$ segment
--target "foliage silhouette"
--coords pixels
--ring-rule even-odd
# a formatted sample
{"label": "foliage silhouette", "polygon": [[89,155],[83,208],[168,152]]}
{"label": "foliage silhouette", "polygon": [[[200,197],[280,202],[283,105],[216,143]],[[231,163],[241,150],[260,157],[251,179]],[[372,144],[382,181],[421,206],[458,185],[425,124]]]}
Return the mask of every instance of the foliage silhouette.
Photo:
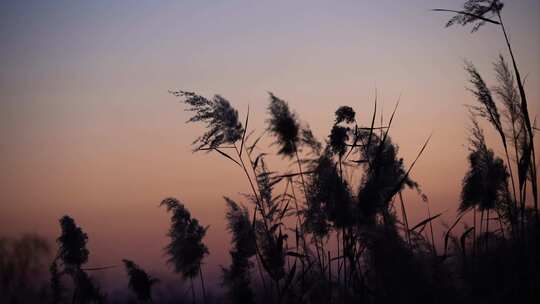
{"label": "foliage silhouette", "polygon": [[[476,229],[476,212],[474,212],[474,226],[466,230],[458,240],[454,238],[454,250],[460,253],[456,262],[461,264],[463,284],[469,288],[466,293],[471,301],[498,302],[537,302],[540,298],[538,291],[539,283],[540,260],[538,256],[538,239],[540,239],[540,223],[538,215],[538,190],[534,141],[534,129],[529,116],[527,98],[515,55],[502,18],[503,2],[496,0],[490,1],[470,0],[465,3],[465,11],[441,10],[458,13],[450,21],[447,26],[457,23],[464,25],[474,23],[473,31],[488,23],[500,26],[511,60],[512,72],[501,54],[494,66],[498,85],[492,89],[501,102],[504,109],[500,118],[496,103],[493,99],[490,90],[472,64],[468,63],[465,68],[471,77],[472,91],[481,105],[473,114],[473,122],[469,171],[464,179],[461,210],[470,209],[476,210],[476,206],[489,213],[484,221],[483,211],[480,220],[480,228]],[[506,164],[485,146],[482,132],[475,118],[475,114],[485,118],[500,136],[506,156]],[[512,169],[512,157],[518,171],[516,188]],[[498,221],[499,229],[490,230],[489,225],[492,220]],[[533,208],[527,207],[529,190],[532,194]],[[495,209],[497,219],[490,218],[489,211]],[[511,180],[513,199],[508,188],[507,178]],[[512,156],[506,138],[510,138],[510,142],[514,148]],[[472,239],[468,236],[474,231]],[[476,230],[480,231],[478,237]]]}
{"label": "foliage silhouette", "polygon": [[335,120],[335,124],[338,124],[344,122],[349,123],[353,123],[355,120],[355,116],[356,114],[353,108],[349,106],[341,106],[336,110],[335,114],[336,118]]}
{"label": "foliage silhouette", "polygon": [[136,264],[132,261],[124,259],[123,262],[127,273],[129,278],[128,286],[133,292],[136,296],[139,301],[144,302],[152,302],[152,286],[160,281],[155,278],[150,277],[147,273]]}
{"label": "foliage silhouette", "polygon": [[500,12],[504,6],[502,2],[497,0],[467,0],[464,4],[462,11],[456,11],[440,9],[436,9],[436,11],[445,11],[458,13],[447,22],[446,27],[456,24],[460,24],[464,26],[469,24],[473,24],[472,32],[476,32],[480,27],[487,23],[500,24],[500,23],[492,19],[495,16]]}
{"label": "foliage silhouette", "polygon": [[287,103],[283,100],[270,93],[270,103],[268,107],[268,111],[271,117],[267,120],[268,126],[268,131],[276,137],[275,143],[279,146],[278,154],[289,157],[293,157],[298,145],[300,138],[300,126],[295,114],[291,112]]}
{"label": "foliage silhouette", "polygon": [[168,234],[171,241],[164,250],[169,257],[168,262],[174,266],[174,271],[181,274],[186,278],[192,278],[198,275],[199,269],[203,259],[208,254],[208,250],[202,241],[206,233],[207,228],[200,226],[197,219],[192,218],[191,215],[181,202],[174,198],[167,198],[162,201],[160,205],[166,207],[168,211],[172,213],[171,218],[171,227]]}
{"label": "foliage silhouette", "polygon": [[43,296],[39,282],[39,275],[43,270],[45,262],[48,258],[50,251],[50,246],[46,240],[36,235],[27,234],[15,239],[3,237],[0,238],[0,303],[27,303],[39,301]]}
{"label": "foliage silhouette", "polygon": [[238,120],[238,113],[235,109],[231,107],[229,101],[218,95],[216,95],[210,100],[191,92],[179,91],[175,91],[171,94],[178,97],[184,97],[184,102],[191,107],[187,110],[196,113],[187,122],[205,122],[209,130],[203,135],[195,140],[193,143],[196,147],[196,150],[206,147],[211,148],[216,148],[223,144],[233,144],[242,138],[243,130],[242,124]]}
{"label": "foliage silhouette", "polygon": [[306,212],[306,219],[307,230],[314,232],[317,236],[322,236],[328,234],[329,223],[338,228],[348,227],[353,222],[353,196],[346,181],[342,179],[338,170],[337,165],[332,159],[327,148],[327,152],[320,156],[313,165],[311,178],[309,182],[308,191],[310,195]]}
{"label": "foliage silhouette", "polygon": [[60,219],[60,223],[62,231],[61,235],[58,239],[59,249],[58,256],[67,267],[80,268],[82,264],[87,263],[89,252],[86,246],[88,238],[87,236],[80,227],[76,226],[75,221],[70,217],[66,215]]}
{"label": "foliage silhouette", "polygon": [[493,209],[498,205],[504,204],[509,201],[508,184],[508,175],[506,167],[501,159],[495,156],[493,151],[486,146],[484,135],[477,122],[473,121],[472,137],[470,141],[471,147],[471,151],[468,158],[470,167],[463,181],[463,185],[459,210],[464,212],[472,208],[478,208],[480,211]]}
{"label": "foliage silhouette", "polygon": [[403,164],[403,159],[397,157],[398,148],[393,144],[389,138],[381,137],[373,133],[370,140],[373,144],[369,147],[362,149],[362,154],[364,159],[371,159],[369,163],[363,165],[368,167],[366,173],[362,179],[358,193],[359,209],[363,218],[369,222],[373,222],[373,217],[378,214],[383,214],[387,212],[390,201],[394,194],[396,185],[400,185],[400,188],[406,187],[418,189],[418,184],[406,175],[406,171]]}
{"label": "foliage silhouette", "polygon": [[200,225],[197,219],[191,217],[190,213],[181,202],[174,198],[170,197],[163,200],[159,205],[166,207],[167,211],[171,213],[171,227],[168,233],[171,242],[164,248],[165,252],[168,256],[168,263],[172,265],[175,272],[180,274],[186,279],[190,279],[192,292],[193,301],[195,301],[195,293],[193,283],[193,278],[200,274],[201,283],[203,290],[203,295],[206,299],[204,288],[204,281],[201,268],[202,261],[209,252],[207,247],[202,241],[208,228]]}
{"label": "foliage silhouette", "polygon": [[[63,293],[66,289],[62,286],[61,279],[62,276],[67,275],[71,277],[74,288],[72,296],[72,303],[103,303],[107,300],[96,283],[86,272],[82,265],[88,261],[89,251],[86,247],[88,239],[87,234],[75,222],[73,218],[66,215],[59,220],[61,228],[61,234],[57,240],[59,246],[57,256],[52,263],[50,267],[51,280],[50,281],[52,293],[53,303],[61,303],[64,297]],[[61,261],[62,271],[59,267],[58,261]]]}
{"label": "foliage silhouette", "polygon": [[247,208],[239,206],[235,201],[225,197],[228,209],[226,216],[228,223],[228,229],[233,235],[233,248],[230,252],[232,261],[229,268],[223,268],[223,284],[227,289],[227,298],[230,303],[248,304],[255,303],[254,296],[250,281],[250,268],[253,266],[249,259],[256,254],[256,243],[255,234],[249,217]]}
{"label": "foliage silhouette", "polygon": [[[513,51],[506,28],[503,22],[501,13],[504,6],[502,2],[498,0],[469,0],[465,2],[463,11],[458,11],[443,9],[435,9],[435,11],[442,11],[453,12],[457,14],[447,23],[447,27],[457,23],[464,25],[471,23],[476,23],[473,28],[473,32],[486,23],[490,23],[500,26],[510,55],[514,75],[509,75],[508,70],[504,71],[505,65],[504,59],[495,66],[499,81],[506,79],[506,88],[511,90],[514,85],[510,83],[514,76],[519,94],[519,105],[521,116],[519,120],[525,127],[525,134],[520,143],[521,149],[516,148],[515,155],[517,160],[519,188],[519,197],[515,189],[515,184],[504,132],[502,132],[500,128],[496,128],[501,137],[505,151],[514,195],[514,201],[520,203],[521,229],[524,229],[525,208],[527,192],[525,191],[525,187],[527,176],[530,176],[532,195],[534,206],[536,221],[540,223],[538,212],[538,190],[534,141],[534,128],[529,115],[527,98],[520,72],[517,65],[516,58]],[[487,18],[484,16],[495,17],[499,20],[497,21]],[[517,142],[515,134],[513,134],[514,144]],[[493,124],[493,118],[489,119]],[[501,72],[507,75],[501,75]]]}

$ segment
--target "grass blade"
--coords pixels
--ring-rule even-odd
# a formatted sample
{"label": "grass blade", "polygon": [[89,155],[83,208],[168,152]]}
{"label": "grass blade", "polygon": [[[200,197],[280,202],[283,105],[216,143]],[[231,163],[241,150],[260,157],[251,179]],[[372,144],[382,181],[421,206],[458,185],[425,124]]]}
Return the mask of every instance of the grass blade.
{"label": "grass blade", "polygon": [[420,227],[424,226],[433,220],[439,217],[443,213],[440,213],[436,215],[423,220],[412,228],[410,230],[411,232],[415,230]]}
{"label": "grass blade", "polygon": [[237,165],[241,167],[241,164],[226,153],[222,151],[217,148],[212,148],[216,151],[225,157],[231,160],[237,164]]}
{"label": "grass blade", "polygon": [[444,250],[445,254],[443,255],[446,255],[447,251],[447,247],[450,234],[450,233],[453,229],[458,223],[464,215],[466,213],[462,213],[455,221],[447,231],[445,234],[444,241]]}
{"label": "grass blade", "polygon": [[249,110],[249,103],[248,105],[246,117],[244,128],[243,136],[242,137],[240,149],[240,154],[239,152],[240,157],[242,156],[244,144],[245,142],[246,133],[248,128],[249,116],[250,111]]}
{"label": "grass blade", "polygon": [[461,14],[469,16],[474,17],[483,21],[488,22],[494,24],[500,25],[500,23],[494,20],[489,19],[478,15],[462,11],[453,10],[445,9],[433,9],[430,11],[445,12],[451,12],[459,14]]}

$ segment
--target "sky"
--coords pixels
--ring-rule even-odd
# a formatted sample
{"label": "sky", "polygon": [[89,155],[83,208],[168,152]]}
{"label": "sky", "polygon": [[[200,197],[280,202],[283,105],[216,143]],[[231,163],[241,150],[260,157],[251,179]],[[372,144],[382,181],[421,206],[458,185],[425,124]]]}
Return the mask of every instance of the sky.
{"label": "sky", "polygon": [[[347,104],[355,108],[360,123],[369,124],[376,93],[386,119],[399,97],[400,103],[391,134],[408,166],[429,134],[434,135],[412,174],[429,198],[431,213],[444,212],[442,218],[449,222],[458,206],[461,180],[466,171],[468,114],[464,105],[473,103],[463,66],[464,59],[472,61],[490,84],[494,84],[492,64],[499,54],[508,55],[500,29],[487,25],[472,35],[469,27],[443,27],[450,15],[429,11],[438,7],[458,9],[462,1],[237,1],[0,1],[0,232],[0,236],[15,236],[35,232],[53,241],[59,233],[58,218],[67,213],[88,233],[92,266],[116,264],[123,258],[132,259],[155,275],[170,276],[162,250],[170,219],[158,202],[171,195],[180,199],[203,224],[210,225],[207,238],[210,254],[206,263],[210,284],[219,284],[219,265],[229,264],[230,237],[225,231],[223,195],[240,200],[250,188],[240,170],[218,155],[192,152],[191,142],[204,130],[200,126],[185,124],[190,115],[167,90],[182,89],[208,96],[219,93],[237,107],[242,117],[251,109],[250,128],[263,132],[269,91],[286,100],[321,141],[327,137],[336,107]],[[533,0],[508,1],[502,13],[523,75],[532,118],[540,113],[540,2]],[[413,192],[405,195],[411,224],[426,218],[426,207]],[[120,270],[97,275],[116,282],[124,277]],[[500,152],[499,141],[488,132],[488,144]],[[281,158],[272,159],[277,168],[288,169]]]}

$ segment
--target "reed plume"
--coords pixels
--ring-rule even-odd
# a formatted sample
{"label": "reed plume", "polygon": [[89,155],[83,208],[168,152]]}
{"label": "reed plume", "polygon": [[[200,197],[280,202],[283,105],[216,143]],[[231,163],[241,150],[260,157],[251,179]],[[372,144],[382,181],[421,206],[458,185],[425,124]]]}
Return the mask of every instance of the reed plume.
{"label": "reed plume", "polygon": [[132,261],[125,259],[122,260],[129,278],[128,286],[136,296],[139,301],[144,302],[152,302],[152,289],[153,285],[159,282],[159,280],[150,276],[142,269],[136,264]]}
{"label": "reed plume", "polygon": [[215,95],[211,100],[192,92],[180,91],[171,91],[174,96],[184,98],[183,102],[190,107],[186,110],[195,113],[187,122],[201,122],[206,124],[207,131],[193,142],[196,151],[202,148],[208,148],[210,149],[217,148],[224,144],[233,144],[240,140],[244,132],[242,125],[238,119],[238,111],[232,107],[229,101],[219,95]]}

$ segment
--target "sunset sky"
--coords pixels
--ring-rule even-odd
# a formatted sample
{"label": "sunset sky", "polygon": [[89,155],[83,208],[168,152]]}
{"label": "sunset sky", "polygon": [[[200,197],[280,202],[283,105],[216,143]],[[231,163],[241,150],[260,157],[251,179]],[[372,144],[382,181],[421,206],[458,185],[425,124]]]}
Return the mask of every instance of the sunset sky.
{"label": "sunset sky", "polygon": [[[219,264],[229,264],[230,235],[225,232],[224,195],[240,200],[250,189],[241,171],[219,155],[192,152],[191,142],[202,132],[201,126],[185,124],[190,114],[167,90],[182,89],[208,96],[219,94],[230,100],[244,118],[248,104],[251,110],[250,127],[263,132],[269,91],[286,100],[321,141],[328,135],[336,107],[343,105],[353,106],[361,123],[369,125],[376,91],[386,120],[400,94],[401,100],[391,134],[408,166],[427,137],[433,133],[430,144],[412,173],[430,200],[432,212],[444,212],[444,220],[453,218],[458,203],[461,180],[466,171],[468,117],[464,104],[473,104],[462,62],[471,59],[490,85],[495,85],[492,65],[499,53],[508,56],[500,28],[487,25],[472,35],[469,27],[443,27],[450,15],[428,11],[438,7],[459,9],[462,1],[359,1],[226,1],[1,1],[0,10],[0,236],[17,236],[24,233],[37,233],[53,241],[59,233],[58,218],[67,213],[88,233],[92,266],[118,264],[121,258],[133,259],[155,275],[169,273],[162,252],[169,223],[168,213],[157,205],[166,196],[178,197],[204,225],[210,225],[206,241],[211,251],[205,266],[212,285],[219,282]],[[523,75],[532,118],[540,114],[540,0],[508,1],[502,13]],[[414,193],[408,193],[406,202],[413,224],[427,216],[425,206]],[[123,271],[113,270],[102,277],[123,278]],[[280,158],[270,158],[278,168],[288,169]],[[500,151],[498,138],[489,137],[489,144]]]}

